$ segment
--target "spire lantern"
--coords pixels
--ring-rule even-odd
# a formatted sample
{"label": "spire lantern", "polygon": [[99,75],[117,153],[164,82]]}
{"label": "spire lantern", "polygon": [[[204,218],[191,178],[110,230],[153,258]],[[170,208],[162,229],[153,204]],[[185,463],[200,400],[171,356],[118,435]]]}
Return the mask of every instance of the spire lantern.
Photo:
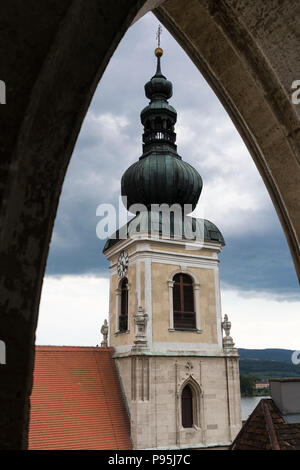
{"label": "spire lantern", "polygon": [[167,100],[172,97],[173,90],[172,83],[162,74],[160,61],[163,54],[160,44],[161,26],[157,33],[158,47],[154,50],[157,58],[157,65],[156,74],[145,84],[145,93],[150,102],[141,112],[141,121],[144,127],[143,140],[143,153],[137,162],[132,165],[123,175],[121,183],[122,196],[127,196],[127,208],[134,204],[140,203],[150,208],[151,204],[177,204],[181,205],[190,204],[194,209],[198,201],[202,188],[202,179],[198,172],[190,165],[182,160],[177,152],[175,126],[177,119],[177,113]]}
{"label": "spire lantern", "polygon": [[[145,93],[150,102],[141,112],[141,121],[144,127],[143,137],[143,152],[138,161],[132,164],[124,173],[121,180],[121,193],[125,207],[129,210],[133,205],[132,214],[137,212],[136,205],[140,204],[144,206],[136,217],[127,224],[127,233],[130,238],[131,224],[133,232],[141,230],[135,227],[135,223],[144,225],[149,227],[149,221],[153,222],[160,236],[165,229],[161,224],[160,211],[159,207],[163,204],[171,207],[175,204],[181,207],[183,217],[171,223],[184,235],[188,232],[187,218],[192,220],[193,236],[195,231],[202,237],[204,228],[204,240],[215,240],[224,245],[224,238],[216,226],[207,220],[203,221],[190,217],[183,216],[193,211],[196,206],[201,193],[203,184],[201,176],[195,168],[183,160],[177,152],[175,126],[177,118],[177,111],[169,104],[168,100],[172,95],[172,83],[162,74],[160,61],[164,51],[160,47],[160,38],[161,30],[158,30],[158,46],[155,50],[155,55],[157,59],[157,65],[156,74],[145,84]],[[105,243],[104,251],[119,241],[119,231]]]}
{"label": "spire lantern", "polygon": [[145,91],[146,97],[152,101],[153,100],[160,99],[167,100],[171,97],[173,92],[172,87],[172,83],[162,74],[161,69],[161,56],[163,55],[163,51],[160,47],[155,50],[155,54],[157,58],[157,67],[155,75],[145,85]]}

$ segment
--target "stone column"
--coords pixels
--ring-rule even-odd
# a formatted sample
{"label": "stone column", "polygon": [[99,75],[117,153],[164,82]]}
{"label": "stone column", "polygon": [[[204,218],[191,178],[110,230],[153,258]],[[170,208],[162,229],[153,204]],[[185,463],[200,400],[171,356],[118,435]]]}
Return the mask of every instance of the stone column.
{"label": "stone column", "polygon": [[116,298],[116,307],[115,316],[116,314],[115,323],[115,333],[119,331],[119,317],[121,309],[121,290],[122,289],[118,288],[115,290]]}
{"label": "stone column", "polygon": [[194,304],[196,319],[196,327],[197,331],[201,332],[201,328],[200,309],[200,285],[199,283],[195,283],[193,284],[194,294]]}
{"label": "stone column", "polygon": [[169,297],[169,328],[170,330],[174,330],[174,322],[173,303],[173,291],[174,281],[168,281]]}

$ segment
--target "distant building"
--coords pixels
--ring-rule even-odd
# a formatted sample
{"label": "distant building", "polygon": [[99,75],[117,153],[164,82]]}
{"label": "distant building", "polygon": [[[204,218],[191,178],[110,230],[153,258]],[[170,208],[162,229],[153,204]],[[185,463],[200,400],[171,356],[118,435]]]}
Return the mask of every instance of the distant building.
{"label": "distant building", "polygon": [[262,399],[245,423],[231,446],[231,450],[300,450],[300,378],[284,378],[282,379],[270,379],[271,399]]}
{"label": "distant building", "polygon": [[269,380],[267,379],[263,379],[265,380],[259,380],[255,381],[254,385],[254,389],[257,390],[261,390],[267,388],[269,388]]}

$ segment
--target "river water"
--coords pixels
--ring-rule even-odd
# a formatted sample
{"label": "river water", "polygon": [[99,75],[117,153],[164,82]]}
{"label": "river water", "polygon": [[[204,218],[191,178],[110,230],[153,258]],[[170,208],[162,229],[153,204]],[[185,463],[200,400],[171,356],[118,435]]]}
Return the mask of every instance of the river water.
{"label": "river water", "polygon": [[242,420],[246,420],[255,408],[259,402],[262,398],[270,398],[269,396],[261,397],[256,396],[254,397],[242,397],[241,400],[241,404]]}

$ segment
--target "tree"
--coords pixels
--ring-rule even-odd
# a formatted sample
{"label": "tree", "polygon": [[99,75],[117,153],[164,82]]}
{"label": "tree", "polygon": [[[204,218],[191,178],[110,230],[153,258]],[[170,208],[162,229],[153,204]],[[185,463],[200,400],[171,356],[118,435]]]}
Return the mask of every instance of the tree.
{"label": "tree", "polygon": [[253,396],[254,394],[254,388],[255,382],[257,379],[256,377],[252,376],[250,376],[240,375],[240,383],[241,395],[244,396]]}

